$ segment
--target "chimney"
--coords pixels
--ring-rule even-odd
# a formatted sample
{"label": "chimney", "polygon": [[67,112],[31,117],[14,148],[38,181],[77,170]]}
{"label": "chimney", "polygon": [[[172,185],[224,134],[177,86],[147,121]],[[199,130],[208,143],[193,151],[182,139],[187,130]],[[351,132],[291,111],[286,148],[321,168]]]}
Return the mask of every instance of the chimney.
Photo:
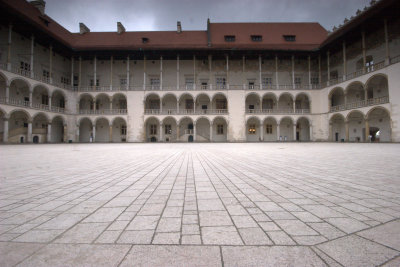
{"label": "chimney", "polygon": [[46,2],[43,0],[34,0],[36,1],[31,1],[30,4],[37,8],[43,16],[45,13],[45,8]]}
{"label": "chimney", "polygon": [[90,31],[90,29],[83,23],[79,23],[80,33],[81,34],[89,33]]}
{"label": "chimney", "polygon": [[182,31],[181,22],[179,21],[177,21],[177,33],[181,33]]}
{"label": "chimney", "polygon": [[211,35],[210,24],[210,20],[208,17],[207,22],[207,35],[208,43],[208,47],[211,47]]}
{"label": "chimney", "polygon": [[124,33],[126,31],[124,26],[123,26],[121,22],[117,22],[117,30],[118,34]]}

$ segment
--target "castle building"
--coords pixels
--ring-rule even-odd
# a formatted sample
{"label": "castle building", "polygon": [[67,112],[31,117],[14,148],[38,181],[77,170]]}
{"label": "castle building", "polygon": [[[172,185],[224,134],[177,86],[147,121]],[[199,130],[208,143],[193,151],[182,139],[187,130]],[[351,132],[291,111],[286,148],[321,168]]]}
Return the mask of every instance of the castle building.
{"label": "castle building", "polygon": [[71,33],[45,14],[45,1],[0,0],[0,142],[7,143],[108,142],[256,142],[281,141],[384,142],[400,142],[400,2],[396,0],[371,1],[370,5],[359,11],[330,33],[318,23],[213,23],[208,20],[205,31],[185,31],[179,21],[175,31],[129,32],[118,22],[116,32],[93,32],[81,22],[79,33]]}

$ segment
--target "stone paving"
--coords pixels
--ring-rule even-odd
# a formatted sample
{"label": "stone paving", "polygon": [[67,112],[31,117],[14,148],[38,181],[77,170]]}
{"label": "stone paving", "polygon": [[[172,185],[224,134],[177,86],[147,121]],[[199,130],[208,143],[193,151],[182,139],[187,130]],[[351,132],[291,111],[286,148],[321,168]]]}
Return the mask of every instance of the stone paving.
{"label": "stone paving", "polygon": [[234,144],[81,144],[0,146],[0,266],[378,266],[400,266],[400,145],[395,144],[249,143]]}

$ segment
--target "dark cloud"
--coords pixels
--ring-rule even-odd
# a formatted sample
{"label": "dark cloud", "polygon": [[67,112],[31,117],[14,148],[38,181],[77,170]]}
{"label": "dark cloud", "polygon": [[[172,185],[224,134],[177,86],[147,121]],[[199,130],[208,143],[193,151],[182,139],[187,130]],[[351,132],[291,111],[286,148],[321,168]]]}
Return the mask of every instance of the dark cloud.
{"label": "dark cloud", "polygon": [[369,0],[279,0],[275,1],[261,0],[140,0],[68,0],[47,0],[46,13],[70,31],[75,32],[79,30],[78,23],[83,22],[93,31],[116,31],[116,22],[120,21],[128,31],[169,30],[176,30],[176,21],[180,20],[184,30],[206,30],[206,19],[210,16],[211,22],[318,22],[329,31],[334,25],[342,24],[344,19],[353,16],[357,9],[362,9],[368,4]]}

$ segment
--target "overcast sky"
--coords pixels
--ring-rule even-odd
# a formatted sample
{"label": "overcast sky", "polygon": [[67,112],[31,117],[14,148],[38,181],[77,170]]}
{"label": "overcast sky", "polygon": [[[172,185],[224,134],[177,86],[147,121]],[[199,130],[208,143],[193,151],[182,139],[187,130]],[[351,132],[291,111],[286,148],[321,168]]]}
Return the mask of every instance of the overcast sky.
{"label": "overcast sky", "polygon": [[362,9],[368,4],[370,0],[139,0],[46,0],[46,13],[67,29],[73,32],[79,32],[79,22],[83,22],[93,31],[116,31],[117,20],[123,23],[127,31],[175,30],[177,20],[181,21],[183,30],[205,30],[208,16],[212,22],[318,22],[329,31],[335,25],[342,24],[344,19],[354,15],[357,9]]}

